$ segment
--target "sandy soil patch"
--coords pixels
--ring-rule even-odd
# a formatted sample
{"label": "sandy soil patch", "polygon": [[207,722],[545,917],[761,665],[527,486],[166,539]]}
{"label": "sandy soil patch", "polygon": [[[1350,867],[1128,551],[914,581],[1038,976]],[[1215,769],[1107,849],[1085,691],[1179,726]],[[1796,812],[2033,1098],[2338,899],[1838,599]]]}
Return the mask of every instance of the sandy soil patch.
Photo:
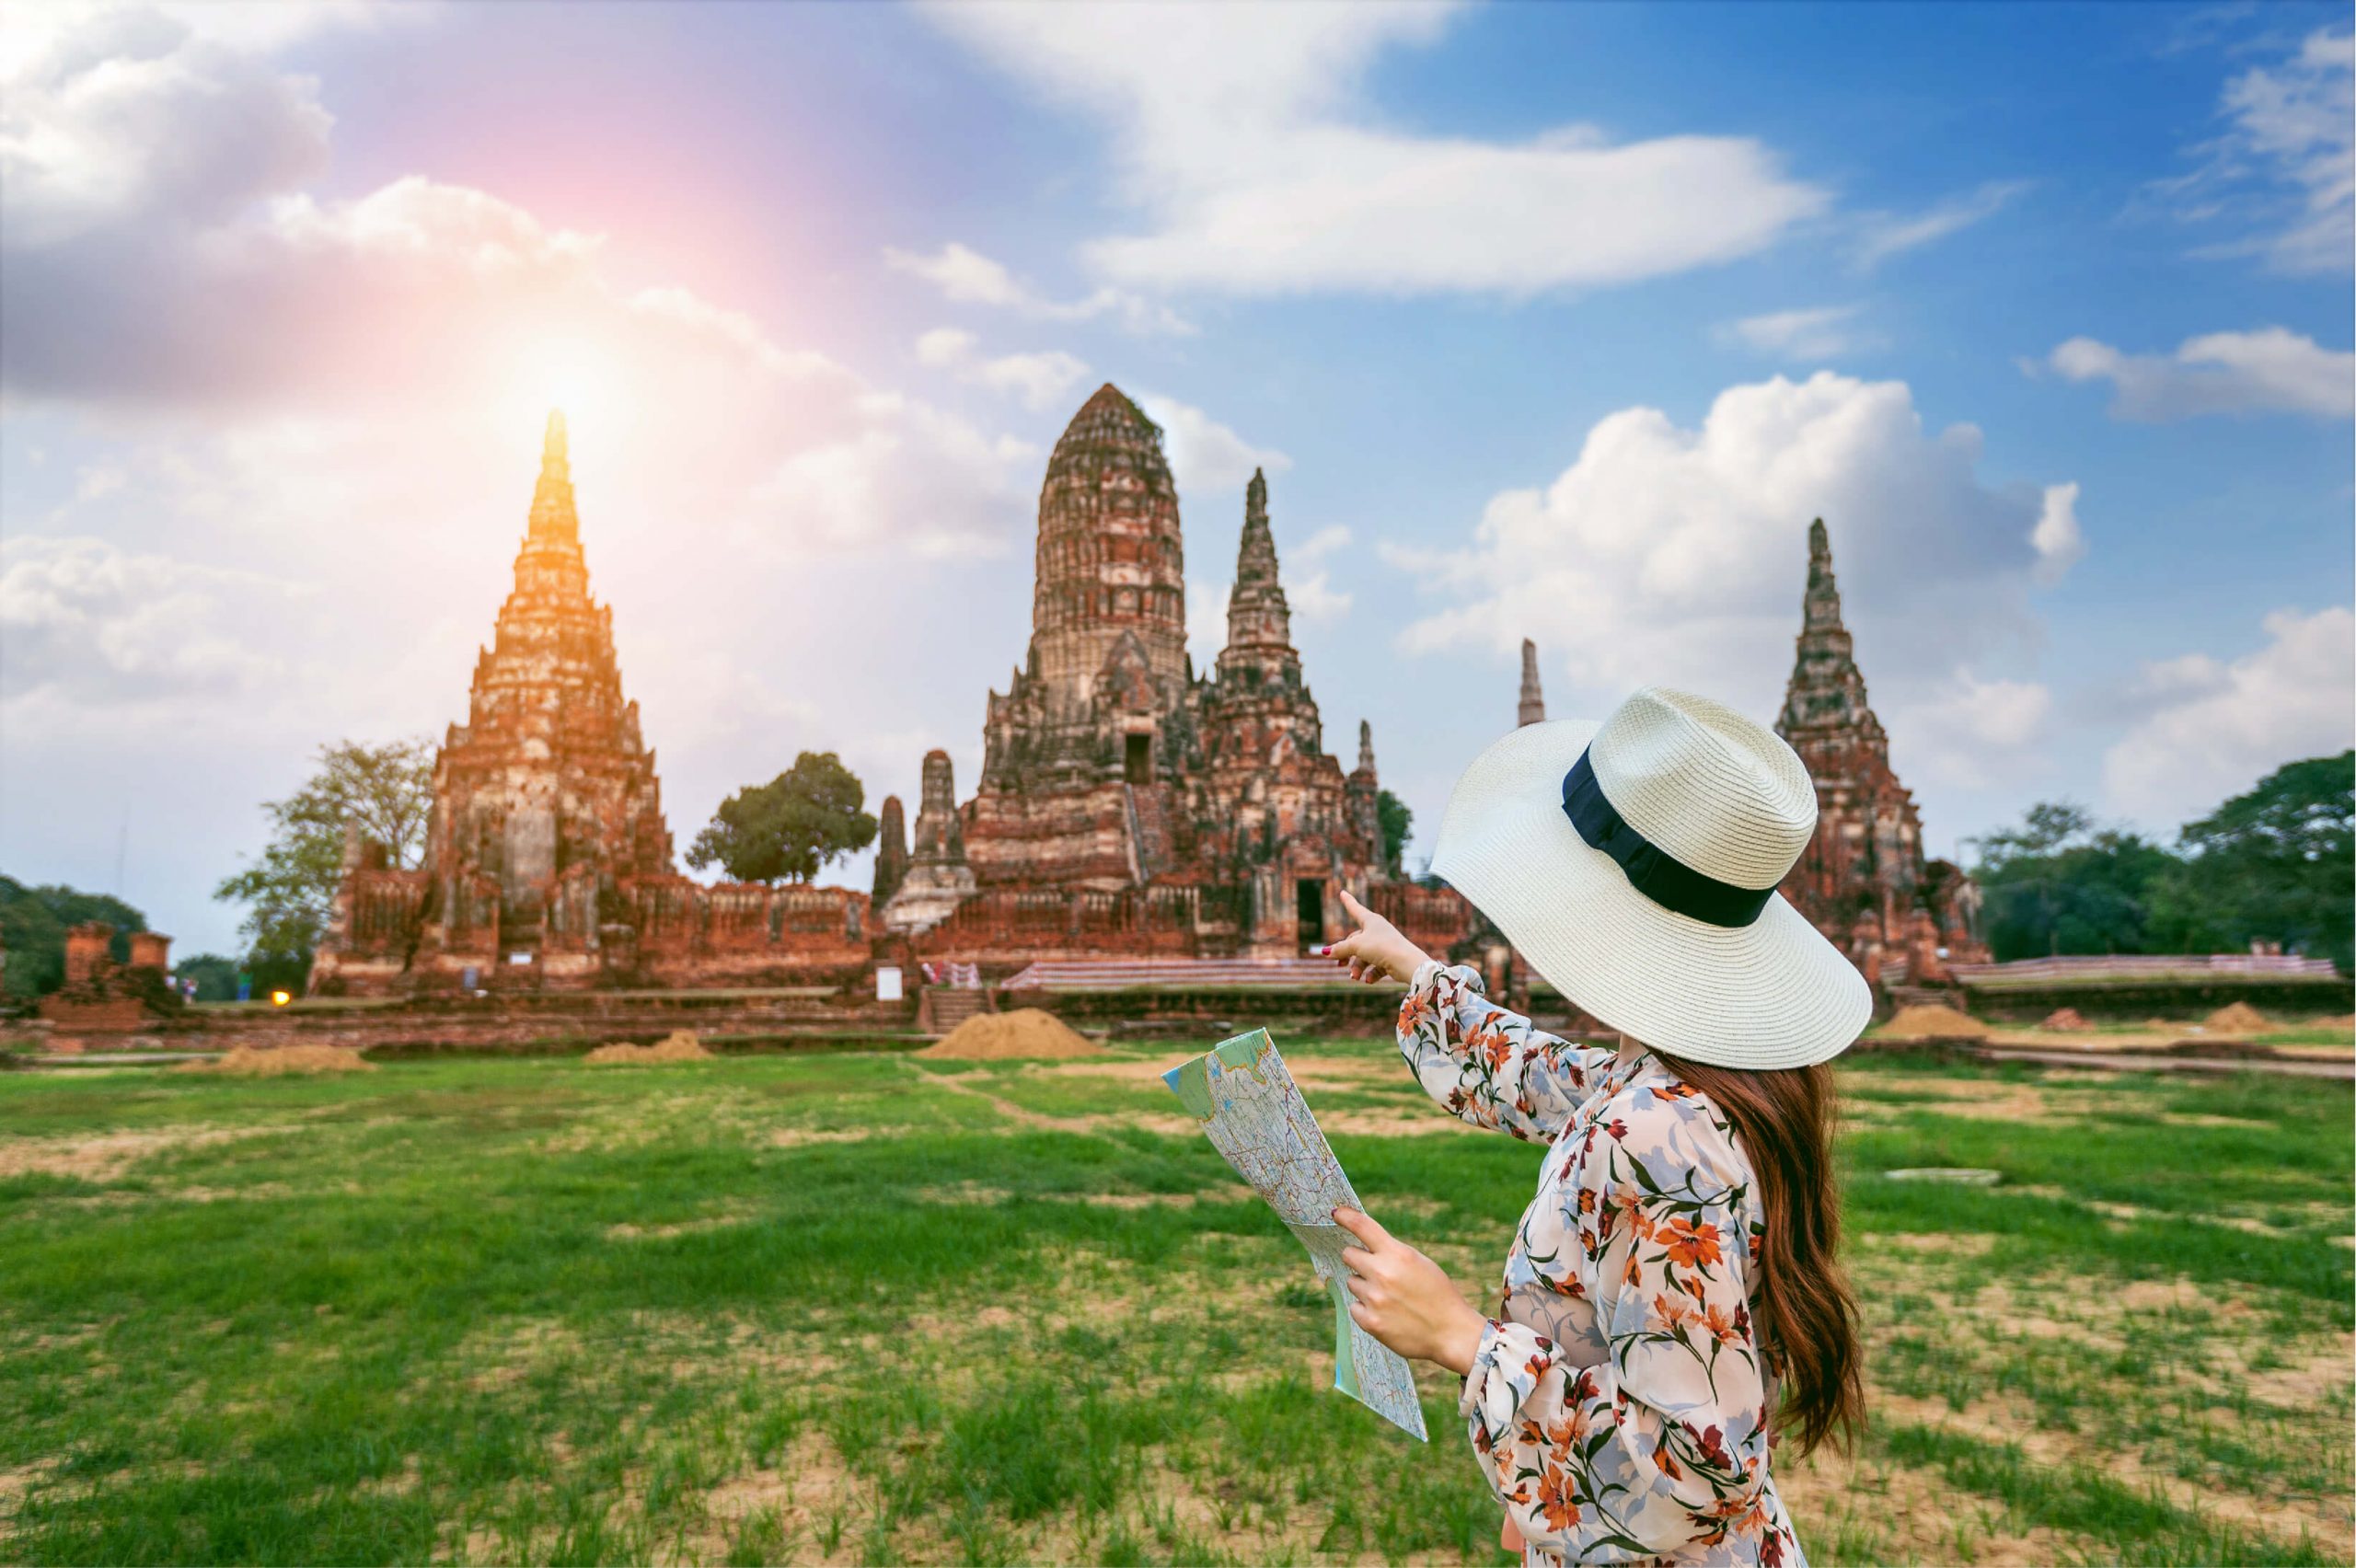
{"label": "sandy soil patch", "polygon": [[962,1060],[993,1060],[1021,1058],[1059,1059],[1101,1056],[1104,1049],[1041,1009],[1019,1009],[1001,1014],[979,1013],[964,1020],[945,1037],[915,1054],[925,1058]]}
{"label": "sandy soil patch", "polygon": [[671,1223],[645,1226],[624,1222],[606,1227],[605,1236],[611,1240],[660,1239],[733,1227],[747,1223],[753,1216],[745,1212],[725,1212]]}
{"label": "sandy soil patch", "polygon": [[860,1513],[859,1483],[825,1432],[813,1428],[799,1432],[774,1466],[745,1470],[726,1478],[702,1495],[703,1526],[665,1560],[705,1564],[726,1560],[732,1544],[759,1515],[767,1515],[791,1562],[856,1562],[860,1551],[855,1531],[846,1528],[835,1557],[826,1555],[822,1536],[830,1518]]}
{"label": "sandy soil patch", "polygon": [[2075,1539],[2041,1527],[2023,1533],[2004,1529],[2001,1510],[1981,1497],[1951,1485],[1934,1472],[1898,1466],[1863,1457],[1850,1458],[1827,1447],[1801,1461],[1774,1460],[1775,1483],[1802,1536],[1803,1546],[1823,1555],[1823,1539],[1838,1532],[1865,1536],[1872,1544],[1873,1562],[1943,1563],[1961,1562],[1960,1548],[1968,1547],[1974,1568],[2041,1568],[2086,1554],[2073,1548]]}
{"label": "sandy soil patch", "polygon": [[2211,1012],[2203,1020],[2204,1029],[2211,1032],[2234,1034],[2267,1031],[2275,1026],[2265,1015],[2245,1002],[2236,1001]]}
{"label": "sandy soil patch", "polygon": [[1911,1040],[1975,1040],[1986,1038],[1992,1031],[1987,1023],[1943,1004],[1909,1006],[1899,1009],[1877,1033],[1879,1038]]}
{"label": "sandy soil patch", "polygon": [[703,1047],[699,1037],[693,1031],[676,1030],[652,1046],[618,1042],[602,1045],[587,1053],[583,1060],[592,1066],[644,1066],[713,1059],[713,1054]]}
{"label": "sandy soil patch", "polygon": [[2285,1541],[2295,1539],[2304,1530],[2324,1540],[2349,1539],[2351,1515],[2346,1499],[2267,1499],[2220,1488],[2187,1489],[2179,1476],[2149,1469],[2133,1449],[2091,1447],[2073,1435],[2037,1427],[2028,1404],[2004,1400],[1975,1400],[1959,1412],[1941,1401],[1881,1391],[1875,1396],[1874,1420],[1884,1424],[1920,1424],[1948,1430],[1991,1445],[2016,1444],[2029,1459],[2043,1467],[2096,1472],[2132,1491],[2160,1491],[2182,1507]]}
{"label": "sandy soil patch", "polygon": [[170,1069],[175,1072],[241,1077],[307,1076],[378,1070],[376,1064],[367,1060],[355,1049],[329,1044],[296,1043],[265,1048],[237,1044],[214,1060],[181,1062]]}
{"label": "sandy soil patch", "polygon": [[924,1129],[914,1127],[900,1128],[882,1127],[868,1129],[813,1129],[780,1127],[769,1130],[766,1140],[770,1146],[784,1147],[833,1144],[860,1143],[878,1137],[891,1137],[915,1134]]}
{"label": "sandy soil patch", "polygon": [[1856,1244],[1865,1249],[1887,1248],[1908,1253],[1931,1253],[1942,1256],[1981,1256],[1992,1250],[1997,1238],[1986,1233],[1892,1233],[1865,1236],[1860,1239]]}
{"label": "sandy soil patch", "polygon": [[182,1125],[64,1137],[0,1141],[0,1177],[43,1175],[104,1182],[119,1180],[131,1166],[149,1157],[174,1150],[206,1147],[287,1130],[276,1125],[218,1127]]}

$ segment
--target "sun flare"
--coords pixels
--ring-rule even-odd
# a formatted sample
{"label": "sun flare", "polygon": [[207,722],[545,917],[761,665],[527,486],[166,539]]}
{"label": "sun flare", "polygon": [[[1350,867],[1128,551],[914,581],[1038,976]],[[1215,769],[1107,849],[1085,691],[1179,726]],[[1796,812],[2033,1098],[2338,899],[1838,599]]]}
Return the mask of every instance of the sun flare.
{"label": "sun flare", "polygon": [[550,409],[562,409],[572,429],[612,429],[623,417],[627,398],[625,381],[616,359],[595,344],[575,339],[549,338],[520,344],[505,377],[501,401],[502,417],[529,426],[545,418]]}

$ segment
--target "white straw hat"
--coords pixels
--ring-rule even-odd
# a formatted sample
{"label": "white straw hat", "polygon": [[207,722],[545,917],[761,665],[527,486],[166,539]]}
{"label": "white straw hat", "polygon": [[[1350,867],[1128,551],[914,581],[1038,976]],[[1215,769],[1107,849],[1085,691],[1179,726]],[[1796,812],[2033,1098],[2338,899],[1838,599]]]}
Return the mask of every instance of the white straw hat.
{"label": "white straw hat", "polygon": [[1584,1010],[1646,1045],[1697,1061],[1737,1068],[1785,1068],[1826,1061],[1853,1043],[1872,1015],[1871,990],[1856,968],[1774,890],[1812,839],[1818,815],[1814,787],[1798,755],[1774,732],[1708,698],[1653,686],[1632,696],[1601,723],[1566,720],[1523,726],[1485,749],[1459,779],[1445,812],[1431,870],[1475,904],[1539,974]]}

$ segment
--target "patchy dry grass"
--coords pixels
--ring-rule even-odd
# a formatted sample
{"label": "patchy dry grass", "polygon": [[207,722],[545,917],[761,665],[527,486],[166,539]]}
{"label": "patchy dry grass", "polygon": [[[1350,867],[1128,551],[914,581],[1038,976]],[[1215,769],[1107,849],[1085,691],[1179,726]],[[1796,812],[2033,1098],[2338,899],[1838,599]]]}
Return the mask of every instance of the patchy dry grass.
{"label": "patchy dry grass", "polygon": [[[610,1076],[561,1061],[398,1063],[359,1080],[15,1076],[0,1081],[0,1558],[29,1562],[1502,1562],[1493,1508],[1455,1433],[1450,1380],[1425,1370],[1428,1450],[1330,1393],[1330,1309],[1292,1243],[1217,1159],[1154,1080],[1174,1048],[1068,1064],[942,1064],[860,1054],[714,1060]],[[1856,1454],[1778,1462],[1815,1562],[2342,1562],[2350,1560],[2350,1092],[2341,1085],[2244,1078],[2194,1082],[1934,1065],[1876,1056],[1847,1069],[1850,1252],[1866,1309],[1875,1417]],[[1424,1104],[1381,1042],[1305,1043],[1295,1064],[1369,1205],[1484,1296],[1536,1152],[1459,1129]],[[2000,1186],[1950,1190],[1881,1180],[1898,1165],[1993,1166]]]}

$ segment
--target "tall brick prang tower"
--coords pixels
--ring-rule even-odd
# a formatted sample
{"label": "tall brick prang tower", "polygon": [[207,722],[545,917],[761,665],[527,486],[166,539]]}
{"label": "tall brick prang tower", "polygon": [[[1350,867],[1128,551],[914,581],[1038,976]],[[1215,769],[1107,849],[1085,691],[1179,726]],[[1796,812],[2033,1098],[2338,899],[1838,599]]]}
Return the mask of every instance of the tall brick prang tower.
{"label": "tall brick prang tower", "polygon": [[1045,884],[1114,890],[1145,882],[1183,851],[1172,839],[1171,779],[1195,745],[1188,703],[1192,674],[1184,646],[1184,560],[1175,484],[1161,449],[1161,432],[1123,394],[1109,383],[1087,400],[1053,450],[1039,502],[1033,630],[1027,655],[1004,694],[989,694],[981,778],[965,823],[972,870],[982,886]]}
{"label": "tall brick prang tower", "polygon": [[484,900],[496,896],[500,948],[510,958],[537,950],[551,924],[577,940],[595,936],[597,892],[619,879],[671,873],[672,842],[662,811],[654,753],[642,742],[637,704],[624,699],[612,636],[611,610],[592,598],[571,480],[564,416],[554,411],[548,423],[540,472],[510,594],[499,612],[491,646],[478,656],[465,725],[452,725],[437,761],[425,864],[436,878],[441,933],[454,939],[489,917]]}
{"label": "tall brick prang tower", "polygon": [[1816,836],[1780,891],[1877,981],[1889,957],[1905,954],[1910,980],[1931,984],[1945,978],[1944,962],[1981,962],[1986,955],[1978,928],[1978,890],[1952,862],[1925,859],[1918,808],[1889,766],[1888,734],[1871,706],[1845,623],[1825,524],[1818,518],[1810,525],[1808,574],[1795,665],[1775,729],[1801,756],[1816,784],[1819,813]]}
{"label": "tall brick prang tower", "polygon": [[1176,486],[1161,448],[1161,432],[1126,395],[1106,383],[1077,412],[1051,455],[1039,502],[1032,651],[1046,708],[1059,716],[1084,712],[1116,646],[1133,639],[1142,668],[1157,680],[1177,683],[1185,679],[1184,557]]}
{"label": "tall brick prang tower", "polygon": [[460,986],[531,989],[641,983],[745,983],[851,972],[865,960],[864,896],[840,889],[695,883],[676,871],[653,750],[642,740],[638,705],[624,698],[608,609],[592,597],[572,483],[565,420],[550,413],[528,521],[490,644],[478,653],[464,724],[450,725],[436,758],[423,863],[409,870],[390,865],[386,848],[349,833],[342,878],[310,981],[314,991],[360,992]]}

